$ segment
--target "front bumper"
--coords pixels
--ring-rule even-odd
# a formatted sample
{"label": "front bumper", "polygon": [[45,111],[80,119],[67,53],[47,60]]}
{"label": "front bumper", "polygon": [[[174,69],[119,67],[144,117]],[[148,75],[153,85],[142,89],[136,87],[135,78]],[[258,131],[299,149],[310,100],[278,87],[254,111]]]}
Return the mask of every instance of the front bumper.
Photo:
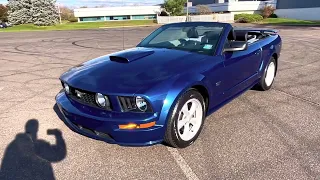
{"label": "front bumper", "polygon": [[[56,97],[56,101],[60,111],[64,117],[62,119],[67,126],[72,130],[78,133],[91,138],[103,141],[110,143],[122,145],[127,146],[146,146],[155,144],[163,142],[164,132],[164,125],[158,125],[157,122],[159,118],[157,113],[133,113],[113,112],[109,112],[95,108],[86,106],[73,101],[66,96],[65,92],[61,91]],[[146,129],[141,129],[125,130],[119,129],[119,125],[131,123],[142,124],[147,123],[156,121],[156,125],[150,128]]]}

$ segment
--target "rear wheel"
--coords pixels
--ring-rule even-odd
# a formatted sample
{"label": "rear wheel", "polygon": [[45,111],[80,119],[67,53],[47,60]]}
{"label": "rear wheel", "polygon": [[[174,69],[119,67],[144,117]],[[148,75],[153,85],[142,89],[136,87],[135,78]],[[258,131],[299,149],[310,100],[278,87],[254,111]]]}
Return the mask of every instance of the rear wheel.
{"label": "rear wheel", "polygon": [[263,91],[267,91],[268,90],[272,87],[276,73],[277,69],[277,64],[275,58],[272,57],[265,69],[263,74],[261,78],[259,83],[257,84],[257,88]]}
{"label": "rear wheel", "polygon": [[190,89],[181,96],[175,106],[168,120],[167,127],[165,135],[165,142],[173,147],[180,148],[184,148],[192,144],[198,137],[202,129],[205,117],[205,106],[204,99],[200,93],[194,89]]}

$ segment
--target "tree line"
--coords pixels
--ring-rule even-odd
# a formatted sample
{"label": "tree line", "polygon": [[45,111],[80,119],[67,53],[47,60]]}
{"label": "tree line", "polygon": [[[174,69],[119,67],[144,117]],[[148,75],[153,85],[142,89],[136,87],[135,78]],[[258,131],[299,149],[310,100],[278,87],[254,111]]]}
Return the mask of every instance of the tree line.
{"label": "tree line", "polygon": [[[186,7],[186,0],[165,0],[163,6],[162,4],[162,8],[164,8],[164,11],[160,14],[164,15],[177,16],[183,15],[184,13],[184,7]],[[209,7],[205,5],[197,5],[196,8],[196,14],[202,15],[211,14],[213,13]]]}
{"label": "tree line", "polygon": [[[59,22],[59,11],[56,5],[56,0],[10,0],[7,5],[0,4],[0,22],[9,22],[14,25],[27,24],[33,24],[39,26],[48,26],[56,24]],[[73,22],[77,22],[77,20],[74,16],[73,10],[67,7],[60,7],[61,15],[61,19],[65,21]]]}
{"label": "tree line", "polygon": [[[56,6],[56,0],[10,0],[7,5],[0,4],[0,21],[5,22],[9,21],[12,25],[27,24],[34,24],[40,26],[46,26],[53,25],[59,22],[59,16],[58,9]],[[161,12],[160,16],[164,15],[165,16],[178,16],[184,14],[184,9],[186,2],[185,0],[165,0],[163,6],[161,7],[165,10]],[[60,10],[61,19],[64,21],[77,22],[77,18],[74,17],[73,10],[67,7],[61,7]],[[208,6],[203,5],[199,5],[195,8],[197,9],[197,14],[212,14],[212,12]],[[85,6],[81,8],[87,8]]]}

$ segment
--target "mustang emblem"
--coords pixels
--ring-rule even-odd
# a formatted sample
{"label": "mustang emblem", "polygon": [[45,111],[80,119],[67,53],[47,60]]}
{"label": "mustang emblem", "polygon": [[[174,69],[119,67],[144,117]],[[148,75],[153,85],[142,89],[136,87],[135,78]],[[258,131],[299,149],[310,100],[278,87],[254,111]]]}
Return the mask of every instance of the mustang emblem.
{"label": "mustang emblem", "polygon": [[85,95],[86,94],[77,90],[75,90],[76,95],[78,98],[82,98],[84,94]]}

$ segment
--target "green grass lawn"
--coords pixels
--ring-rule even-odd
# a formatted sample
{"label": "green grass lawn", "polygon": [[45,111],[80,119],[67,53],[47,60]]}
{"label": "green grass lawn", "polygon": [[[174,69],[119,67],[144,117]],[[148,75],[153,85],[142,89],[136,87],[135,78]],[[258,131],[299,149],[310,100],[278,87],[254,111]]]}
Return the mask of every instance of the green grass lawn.
{"label": "green grass lawn", "polygon": [[60,24],[53,26],[36,26],[32,24],[29,24],[19,25],[4,29],[0,29],[0,32],[6,32],[27,31],[36,31],[57,30],[65,30],[86,29],[93,29],[107,27],[115,27],[130,26],[151,25],[155,25],[156,23],[152,20],[133,20],[129,21],[116,21],[96,22],[76,23],[66,23]]}
{"label": "green grass lawn", "polygon": [[320,25],[320,21],[315,21],[299,20],[295,19],[279,18],[269,18],[265,19],[261,22],[259,22],[263,24],[278,25]]}

